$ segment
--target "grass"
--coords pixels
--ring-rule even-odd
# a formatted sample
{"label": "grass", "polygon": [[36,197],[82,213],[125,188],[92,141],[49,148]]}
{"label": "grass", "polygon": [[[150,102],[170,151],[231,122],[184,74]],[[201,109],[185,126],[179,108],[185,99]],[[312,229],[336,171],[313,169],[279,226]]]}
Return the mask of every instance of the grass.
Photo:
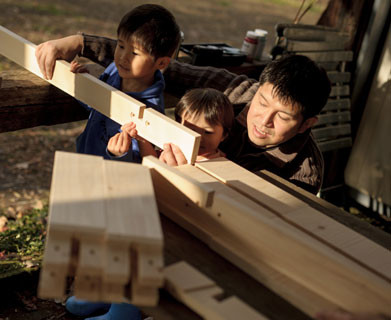
{"label": "grass", "polygon": [[49,208],[45,207],[41,210],[34,209],[15,220],[8,220],[7,225],[0,230],[0,279],[4,278],[27,271],[29,272],[37,270],[40,266],[42,260],[45,240],[48,209]]}

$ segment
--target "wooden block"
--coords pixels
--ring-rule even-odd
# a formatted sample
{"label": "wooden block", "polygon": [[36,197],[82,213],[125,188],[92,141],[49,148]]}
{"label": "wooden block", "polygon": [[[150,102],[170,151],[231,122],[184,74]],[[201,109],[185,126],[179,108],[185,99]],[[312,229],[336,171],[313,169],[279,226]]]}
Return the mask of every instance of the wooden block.
{"label": "wooden block", "polygon": [[215,283],[193,267],[182,261],[165,268],[164,272],[166,279],[166,288],[172,295],[192,309],[205,319],[268,319],[236,297],[232,297],[219,301],[215,298],[223,293],[222,289],[218,287]]}
{"label": "wooden block", "polygon": [[71,239],[67,237],[62,237],[55,234],[51,234],[50,229],[49,231],[46,240],[43,260],[42,265],[52,269],[58,270],[64,273],[67,273],[70,266],[71,260]]}
{"label": "wooden block", "polygon": [[130,246],[127,246],[121,243],[116,243],[112,242],[110,243],[106,243],[104,260],[103,281],[106,283],[113,283],[125,285],[130,281],[131,275],[131,265]]}
{"label": "wooden block", "polygon": [[[121,125],[131,120],[137,123],[138,134],[157,146],[162,147],[165,142],[172,142],[180,147],[189,163],[193,164],[198,153],[199,145],[201,139],[200,135],[151,109],[146,110],[144,104],[129,96],[119,90],[112,87],[89,74],[76,74],[71,72],[69,63],[60,60],[56,62],[55,71],[52,78],[49,82],[69,94],[92,107]],[[35,45],[10,31],[5,28],[0,26],[0,42],[5,45],[0,47],[0,53],[12,60],[26,69],[42,78],[42,75],[35,57]]]}
{"label": "wooden block", "polygon": [[85,300],[93,302],[98,301],[102,301],[101,290],[102,292],[102,282],[101,277],[97,276],[87,275],[89,274],[83,274],[75,277],[74,286],[74,295],[79,299]]}
{"label": "wooden block", "polygon": [[155,306],[158,304],[159,296],[158,288],[155,286],[145,286],[138,283],[136,279],[134,279],[131,284],[131,296],[130,303],[131,303],[138,306]]}
{"label": "wooden block", "polygon": [[142,286],[162,287],[163,283],[163,268],[164,264],[163,257],[163,246],[157,246],[137,245],[135,249],[136,251],[136,261],[137,265],[136,278],[138,284]]}
{"label": "wooden block", "polygon": [[106,177],[105,184],[105,193],[107,209],[106,237],[108,242],[113,241],[117,242],[120,241],[125,245],[133,243],[156,245],[161,246],[163,242],[163,237],[151,176],[149,169],[138,164],[129,163],[114,161],[104,161],[104,165]]}
{"label": "wooden block", "polygon": [[169,166],[153,156],[143,157],[143,165],[155,170],[159,174],[161,175],[167,180],[179,187],[185,195],[195,203],[202,207],[208,207],[212,205],[213,199],[214,190],[206,185],[205,184],[201,184],[197,181],[181,174],[177,169]]}
{"label": "wooden block", "polygon": [[100,301],[106,301],[112,303],[128,303],[128,301],[125,297],[126,293],[126,287],[123,285],[119,283],[113,282],[107,282],[103,281],[102,283],[100,297]]}
{"label": "wooden block", "polygon": [[198,153],[201,139],[201,135],[184,126],[151,108],[149,108],[144,111],[143,119],[136,119],[138,134],[155,145],[162,149],[165,143],[173,143],[181,149],[188,163],[194,164]]}
{"label": "wooden block", "polygon": [[104,258],[105,254],[104,249],[104,233],[101,238],[89,239],[90,238],[80,240],[79,251],[78,266],[77,264],[76,276],[87,275],[102,277],[104,270]]}
{"label": "wooden block", "polygon": [[103,158],[95,156],[77,154],[58,151],[55,154],[50,197],[49,214],[49,223],[52,233],[88,237],[100,237],[104,232],[106,228],[106,218],[104,202],[104,191]]}
{"label": "wooden block", "polygon": [[67,273],[64,269],[46,266],[41,266],[40,276],[38,290],[38,297],[43,299],[47,299],[60,298],[65,296],[66,283]]}

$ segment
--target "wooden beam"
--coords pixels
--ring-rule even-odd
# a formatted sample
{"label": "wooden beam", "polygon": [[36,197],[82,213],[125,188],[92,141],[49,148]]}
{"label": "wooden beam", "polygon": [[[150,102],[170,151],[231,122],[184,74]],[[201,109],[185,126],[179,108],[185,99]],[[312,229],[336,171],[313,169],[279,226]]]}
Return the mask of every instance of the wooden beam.
{"label": "wooden beam", "polygon": [[[53,79],[48,81],[68,94],[85,103],[107,116],[121,125],[131,120],[137,123],[138,134],[160,148],[163,148],[163,144],[170,141],[180,147],[189,163],[193,164],[198,153],[200,139],[200,135],[187,128],[176,123],[163,115],[158,115],[149,108],[146,119],[143,118],[146,106],[142,103],[120,91],[112,87],[89,74],[75,74],[70,71],[70,65],[66,61],[58,60],[56,63],[55,71],[53,75]],[[35,45],[14,33],[1,26],[0,27],[0,42],[2,45],[0,48],[0,53],[23,67],[33,73],[42,78],[42,75],[35,57]],[[160,137],[163,133],[164,140]]]}
{"label": "wooden beam", "polygon": [[287,192],[236,164],[224,158],[216,159],[196,164],[197,167],[206,172],[237,191],[245,195],[262,206],[267,208],[281,218],[320,241],[355,261],[360,263],[373,272],[378,273],[386,280],[391,282],[391,255],[388,251],[357,233],[328,217]]}
{"label": "wooden beam", "polygon": [[219,287],[211,280],[199,271],[184,261],[181,261],[164,268],[164,273],[166,280],[165,288],[176,298],[185,304],[205,319],[221,320],[230,319],[266,320],[267,318],[256,311],[241,300],[234,296],[219,301],[217,297],[223,293],[223,290]]}
{"label": "wooden beam", "polygon": [[181,185],[181,191],[190,199],[195,203],[201,207],[211,207],[213,200],[214,190],[208,186],[200,183],[199,182],[184,175],[179,171],[175,168],[169,166],[153,156],[143,157],[142,165],[146,166],[155,171],[173,184],[177,185]]}
{"label": "wooden beam", "polygon": [[[381,278],[337,252],[281,219],[264,207],[218,182],[214,178],[191,166],[179,166],[179,170],[202,183],[215,187],[214,203],[210,209],[203,209],[190,202],[182,195],[180,184],[176,188],[161,177],[153,178],[160,211],[166,214],[227,258],[232,262],[275,290],[304,311],[311,315],[322,309],[337,306],[353,311],[366,311],[373,310],[386,312],[390,285]],[[304,288],[295,294],[276,279],[265,280],[270,274],[271,269],[290,280],[289,288]],[[365,293],[365,297],[372,296],[371,302],[366,298],[365,304],[356,302],[362,299],[355,296],[364,293],[359,289],[364,285],[372,294]],[[322,275],[321,279],[314,276],[320,272]],[[313,267],[317,272],[308,271]],[[349,292],[342,293],[346,288]]]}

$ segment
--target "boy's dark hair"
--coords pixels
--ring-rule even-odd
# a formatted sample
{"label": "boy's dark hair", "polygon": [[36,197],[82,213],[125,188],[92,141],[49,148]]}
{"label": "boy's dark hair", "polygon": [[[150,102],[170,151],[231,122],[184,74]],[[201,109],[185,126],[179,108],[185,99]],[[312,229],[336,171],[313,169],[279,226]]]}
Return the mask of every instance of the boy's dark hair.
{"label": "boy's dark hair", "polygon": [[271,62],[266,66],[260,76],[259,84],[270,83],[273,85],[273,93],[284,103],[289,103],[298,107],[305,120],[318,114],[326,103],[331,89],[329,80],[326,71],[309,58],[302,55],[287,55]]}
{"label": "boy's dark hair", "polygon": [[197,117],[203,113],[207,123],[211,125],[221,125],[224,130],[224,134],[228,134],[232,128],[234,117],[233,107],[227,96],[223,93],[215,89],[209,88],[197,88],[189,91],[181,98],[176,107],[175,112],[176,121],[181,122],[181,118],[191,114]]}
{"label": "boy's dark hair", "polygon": [[117,29],[117,35],[122,36],[135,42],[144,50],[149,54],[156,59],[160,57],[171,57],[179,44],[180,38],[180,30],[173,15],[166,9],[160,5],[152,4],[144,4],[135,8],[126,14],[122,19]]}

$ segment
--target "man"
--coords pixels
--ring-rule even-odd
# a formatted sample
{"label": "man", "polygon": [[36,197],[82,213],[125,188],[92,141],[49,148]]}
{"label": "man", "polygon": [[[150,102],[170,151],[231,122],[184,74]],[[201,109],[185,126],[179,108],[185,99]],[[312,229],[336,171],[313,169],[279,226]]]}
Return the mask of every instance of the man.
{"label": "man", "polygon": [[[172,61],[164,74],[166,81],[166,91],[178,97],[182,96],[188,89],[200,87],[210,87],[224,92],[233,104],[236,117],[232,133],[219,148],[227,154],[227,158],[254,172],[262,169],[266,169],[313,193],[317,193],[322,183],[323,165],[322,156],[311,134],[311,128],[317,121],[316,117],[326,102],[330,92],[330,85],[326,72],[305,56],[287,56],[272,62],[264,69],[259,82],[242,75],[236,75],[225,70],[208,67],[197,67],[176,61]],[[46,42],[38,46],[36,55],[43,75],[47,78],[51,78],[56,59],[72,60],[78,54],[104,65],[111,61],[116,43],[110,39],[85,35],[76,35]],[[184,164],[186,161],[182,153],[175,145],[166,144],[160,159],[170,165]]]}

